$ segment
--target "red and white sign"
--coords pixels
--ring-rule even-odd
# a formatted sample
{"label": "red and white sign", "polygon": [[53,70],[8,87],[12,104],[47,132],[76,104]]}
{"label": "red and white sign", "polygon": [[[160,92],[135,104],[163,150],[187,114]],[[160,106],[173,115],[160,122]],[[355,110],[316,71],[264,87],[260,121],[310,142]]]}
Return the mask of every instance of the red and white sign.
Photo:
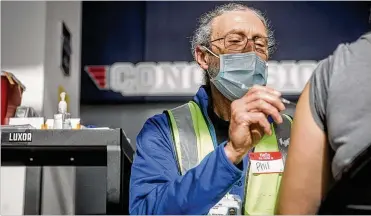
{"label": "red and white sign", "polygon": [[278,173],[282,173],[284,169],[284,166],[282,158],[282,154],[279,152],[256,152],[252,153],[249,153],[250,163],[250,170],[251,170],[253,174],[261,174]]}
{"label": "red and white sign", "polygon": [[[101,90],[111,90],[115,92],[119,92],[124,96],[193,96],[203,82],[204,73],[196,62],[142,62],[135,64],[128,62],[119,62],[112,65],[86,66],[85,70],[90,77],[94,82],[97,88]],[[317,61],[268,61],[268,83],[267,85],[285,94],[300,94],[309,78],[317,65]]]}

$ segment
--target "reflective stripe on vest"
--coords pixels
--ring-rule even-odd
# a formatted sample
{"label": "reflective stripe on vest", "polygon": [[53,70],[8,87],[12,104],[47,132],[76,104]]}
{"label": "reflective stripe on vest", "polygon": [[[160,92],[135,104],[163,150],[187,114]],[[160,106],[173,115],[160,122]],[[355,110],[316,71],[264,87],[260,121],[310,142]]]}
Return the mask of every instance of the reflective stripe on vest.
{"label": "reflective stripe on vest", "polygon": [[182,176],[187,171],[198,165],[201,160],[208,154],[214,150],[212,139],[206,122],[200,109],[195,102],[192,101],[188,103],[181,106],[168,111],[169,116],[172,130],[173,137],[173,141],[176,152],[179,169]]}
{"label": "reflective stripe on vest", "polygon": [[[173,141],[178,163],[180,175],[184,175],[188,170],[193,168],[199,164],[201,160],[214,150],[212,139],[207,123],[200,108],[195,102],[192,101],[179,107],[167,111],[172,129]],[[250,172],[246,172],[245,196],[243,208],[245,214],[274,214],[275,204],[281,180],[281,174],[268,174],[254,175]],[[283,115],[284,122],[281,125],[271,124],[273,134],[270,136],[265,135],[255,148],[253,152],[265,152],[280,151],[285,162],[290,135],[291,119],[288,115]]]}

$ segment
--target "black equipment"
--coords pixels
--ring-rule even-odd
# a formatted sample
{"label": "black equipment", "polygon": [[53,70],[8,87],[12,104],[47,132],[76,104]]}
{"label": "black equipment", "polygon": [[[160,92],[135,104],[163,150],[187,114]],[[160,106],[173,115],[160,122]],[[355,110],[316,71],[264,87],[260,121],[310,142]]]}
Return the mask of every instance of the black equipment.
{"label": "black equipment", "polygon": [[341,179],[333,185],[333,186],[322,203],[318,212],[318,214],[323,215],[371,215],[371,144],[369,144],[367,148],[349,165],[342,175]]}
{"label": "black equipment", "polygon": [[[95,214],[118,215],[128,215],[128,209],[129,182],[131,165],[133,159],[134,151],[121,129],[53,130],[20,129],[8,128],[3,128],[1,132],[1,166],[26,166],[26,175],[24,209],[24,214],[29,215],[38,215],[43,214],[42,209],[43,183],[43,174],[46,168],[55,169],[52,167],[76,167],[76,190],[82,190],[90,185],[89,181],[97,181],[96,179],[100,178],[100,192],[95,186],[84,190],[90,193],[95,189],[95,197],[85,196],[85,202],[80,199],[84,196],[83,192],[75,192],[75,197],[70,197],[76,201],[76,206],[82,205],[78,203],[84,202],[85,210],[75,208],[75,214]],[[92,173],[82,181],[80,176],[92,167],[101,170],[92,174]],[[93,199],[98,198],[102,200],[104,196],[105,202],[99,204],[99,209],[97,209],[97,204],[94,204]],[[98,176],[102,169],[105,170],[104,177]],[[60,181],[57,176],[53,181]]]}

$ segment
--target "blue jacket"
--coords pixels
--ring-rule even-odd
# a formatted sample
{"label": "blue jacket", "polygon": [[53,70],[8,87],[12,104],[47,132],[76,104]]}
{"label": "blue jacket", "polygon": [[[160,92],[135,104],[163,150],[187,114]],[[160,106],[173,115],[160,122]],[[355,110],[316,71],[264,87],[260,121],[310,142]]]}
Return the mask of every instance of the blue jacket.
{"label": "blue jacket", "polygon": [[[191,214],[196,215],[207,214],[210,209],[228,192],[239,195],[243,201],[244,196],[245,174],[248,161],[247,156],[243,162],[243,171],[233,164],[226,156],[224,150],[225,143],[220,144],[217,148],[206,157],[202,161],[198,166],[188,171],[185,175],[181,176],[178,170],[174,147],[172,141],[171,129],[166,114],[163,113],[152,117],[148,119],[137,137],[137,150],[131,172],[129,210],[130,214],[136,215],[159,214],[163,215],[168,214],[176,215]],[[204,115],[207,116],[208,96],[205,89],[201,87],[194,98],[194,100],[200,107]],[[207,117],[210,131],[214,142],[216,142],[216,137],[214,127]]]}

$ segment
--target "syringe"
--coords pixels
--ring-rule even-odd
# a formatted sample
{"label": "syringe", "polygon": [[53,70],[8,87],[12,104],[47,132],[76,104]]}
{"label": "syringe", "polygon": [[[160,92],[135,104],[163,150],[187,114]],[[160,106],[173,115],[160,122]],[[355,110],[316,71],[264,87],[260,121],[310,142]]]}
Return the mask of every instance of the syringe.
{"label": "syringe", "polygon": [[284,98],[281,98],[281,102],[285,104],[292,105],[296,105],[296,103],[290,101]]}

